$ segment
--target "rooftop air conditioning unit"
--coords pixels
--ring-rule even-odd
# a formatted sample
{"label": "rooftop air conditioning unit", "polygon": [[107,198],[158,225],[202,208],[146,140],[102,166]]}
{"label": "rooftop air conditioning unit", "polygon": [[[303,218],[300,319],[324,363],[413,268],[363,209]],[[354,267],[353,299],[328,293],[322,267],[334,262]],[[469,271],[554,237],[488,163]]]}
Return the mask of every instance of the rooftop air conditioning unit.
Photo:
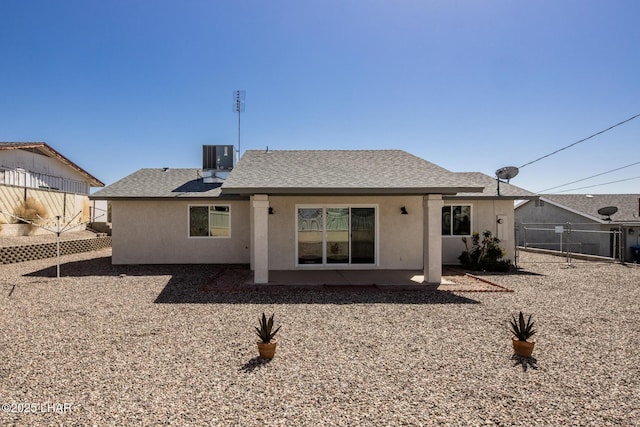
{"label": "rooftop air conditioning unit", "polygon": [[233,169],[234,163],[234,149],[233,145],[203,145],[203,158],[202,171],[203,181],[206,183],[221,183],[226,179],[229,173]]}

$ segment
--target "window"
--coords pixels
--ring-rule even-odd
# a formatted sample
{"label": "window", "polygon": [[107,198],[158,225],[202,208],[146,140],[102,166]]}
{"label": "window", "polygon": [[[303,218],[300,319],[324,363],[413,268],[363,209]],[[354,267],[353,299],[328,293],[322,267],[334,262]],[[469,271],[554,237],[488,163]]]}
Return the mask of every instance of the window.
{"label": "window", "polygon": [[200,206],[189,206],[189,237],[230,237],[230,206],[226,205],[202,205]]}
{"label": "window", "polygon": [[460,235],[465,236],[471,235],[471,206],[467,205],[462,206],[444,206],[442,210],[442,236]]}

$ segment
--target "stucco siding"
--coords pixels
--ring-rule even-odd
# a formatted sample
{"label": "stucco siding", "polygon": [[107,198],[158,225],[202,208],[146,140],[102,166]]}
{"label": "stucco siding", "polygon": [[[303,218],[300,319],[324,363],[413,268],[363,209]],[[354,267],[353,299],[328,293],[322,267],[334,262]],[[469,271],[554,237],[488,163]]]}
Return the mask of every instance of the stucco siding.
{"label": "stucco siding", "polygon": [[[129,201],[113,200],[112,205],[113,239],[113,264],[227,263],[250,263],[250,201],[241,201],[200,200],[192,202],[183,200],[169,201]],[[423,196],[268,196],[268,202],[274,213],[268,216],[268,270],[287,270],[301,268],[327,268],[320,265],[298,266],[296,255],[296,206],[316,206],[320,207],[345,206],[351,207],[368,206],[376,207],[376,265],[365,264],[355,265],[332,264],[329,268],[423,269]],[[506,252],[506,258],[514,260],[514,218],[512,201],[445,200],[445,204],[472,205],[472,231],[482,232],[489,229],[494,235],[502,234],[502,245]],[[229,204],[231,208],[231,238],[188,238],[188,205],[207,204]],[[460,236],[442,236],[442,260],[444,264],[459,264],[458,257],[465,248]],[[404,206],[408,212],[404,216],[399,209]],[[496,223],[499,215],[504,219],[503,224]]]}
{"label": "stucco siding", "polygon": [[[183,200],[169,201],[123,201],[113,200],[112,204],[113,246],[113,264],[186,264],[209,263],[249,263],[249,201],[231,201],[209,200],[187,201]],[[189,237],[189,208],[190,204],[230,204],[231,222],[231,238],[215,238]]]}
{"label": "stucco siding", "polygon": [[[445,201],[445,206],[450,205],[470,205],[472,210],[471,231],[481,233],[488,230],[495,236],[500,238],[502,247],[505,251],[505,258],[514,261],[515,255],[514,210],[513,200],[469,200],[459,199],[453,200],[449,199]],[[443,236],[443,264],[459,264],[458,258],[461,253],[466,250],[461,236]],[[498,223],[499,218],[502,222]]]}

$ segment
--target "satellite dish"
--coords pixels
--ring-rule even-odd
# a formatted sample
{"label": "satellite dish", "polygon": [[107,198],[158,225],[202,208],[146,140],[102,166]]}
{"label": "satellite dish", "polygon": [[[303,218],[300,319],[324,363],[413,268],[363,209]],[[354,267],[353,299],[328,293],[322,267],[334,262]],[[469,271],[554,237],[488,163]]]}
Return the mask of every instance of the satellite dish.
{"label": "satellite dish", "polygon": [[611,220],[610,216],[614,214],[618,211],[618,208],[614,206],[609,206],[598,209],[598,214],[608,217],[603,220],[610,221],[612,221]]}
{"label": "satellite dish", "polygon": [[497,178],[509,181],[512,177],[513,178],[518,175],[519,171],[520,170],[516,167],[512,166],[509,166],[498,169],[495,173]]}
{"label": "satellite dish", "polygon": [[507,182],[518,174],[519,170],[517,167],[512,166],[508,166],[499,169],[495,172],[496,176],[497,184],[497,195],[500,196],[500,184],[499,186],[501,180],[507,180]]}

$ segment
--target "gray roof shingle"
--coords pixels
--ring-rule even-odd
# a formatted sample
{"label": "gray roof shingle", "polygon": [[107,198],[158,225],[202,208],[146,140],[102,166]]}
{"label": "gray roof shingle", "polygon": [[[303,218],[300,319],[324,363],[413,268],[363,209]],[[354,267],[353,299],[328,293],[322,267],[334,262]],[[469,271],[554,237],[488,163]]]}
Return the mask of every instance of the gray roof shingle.
{"label": "gray roof shingle", "polygon": [[492,198],[490,197],[505,199],[530,199],[537,198],[537,195],[533,193],[511,184],[503,181],[500,184],[500,196],[497,196],[497,183],[496,178],[479,172],[462,172],[457,174],[474,183],[484,186],[484,189],[482,193],[459,193],[454,196],[448,196],[445,198]]}
{"label": "gray roof shingle", "polygon": [[169,168],[152,169],[142,169],[118,181],[91,195],[91,199],[108,199],[143,198],[215,198],[220,196],[220,184],[208,184],[203,182],[201,178],[201,171],[196,168],[173,169]]}
{"label": "gray roof shingle", "polygon": [[483,186],[472,182],[462,176],[401,150],[288,150],[266,151],[250,150],[245,152],[222,187],[222,193],[252,194],[261,192],[272,194],[385,194],[397,193],[416,194],[436,193],[451,194],[462,191],[472,193],[481,192]]}
{"label": "gray roof shingle", "polygon": [[617,222],[640,222],[640,194],[547,194],[539,196],[543,200],[567,208],[577,213],[585,215],[601,221],[606,217],[597,213],[598,209],[609,206],[614,206],[618,208],[617,212],[611,216],[612,221]]}

